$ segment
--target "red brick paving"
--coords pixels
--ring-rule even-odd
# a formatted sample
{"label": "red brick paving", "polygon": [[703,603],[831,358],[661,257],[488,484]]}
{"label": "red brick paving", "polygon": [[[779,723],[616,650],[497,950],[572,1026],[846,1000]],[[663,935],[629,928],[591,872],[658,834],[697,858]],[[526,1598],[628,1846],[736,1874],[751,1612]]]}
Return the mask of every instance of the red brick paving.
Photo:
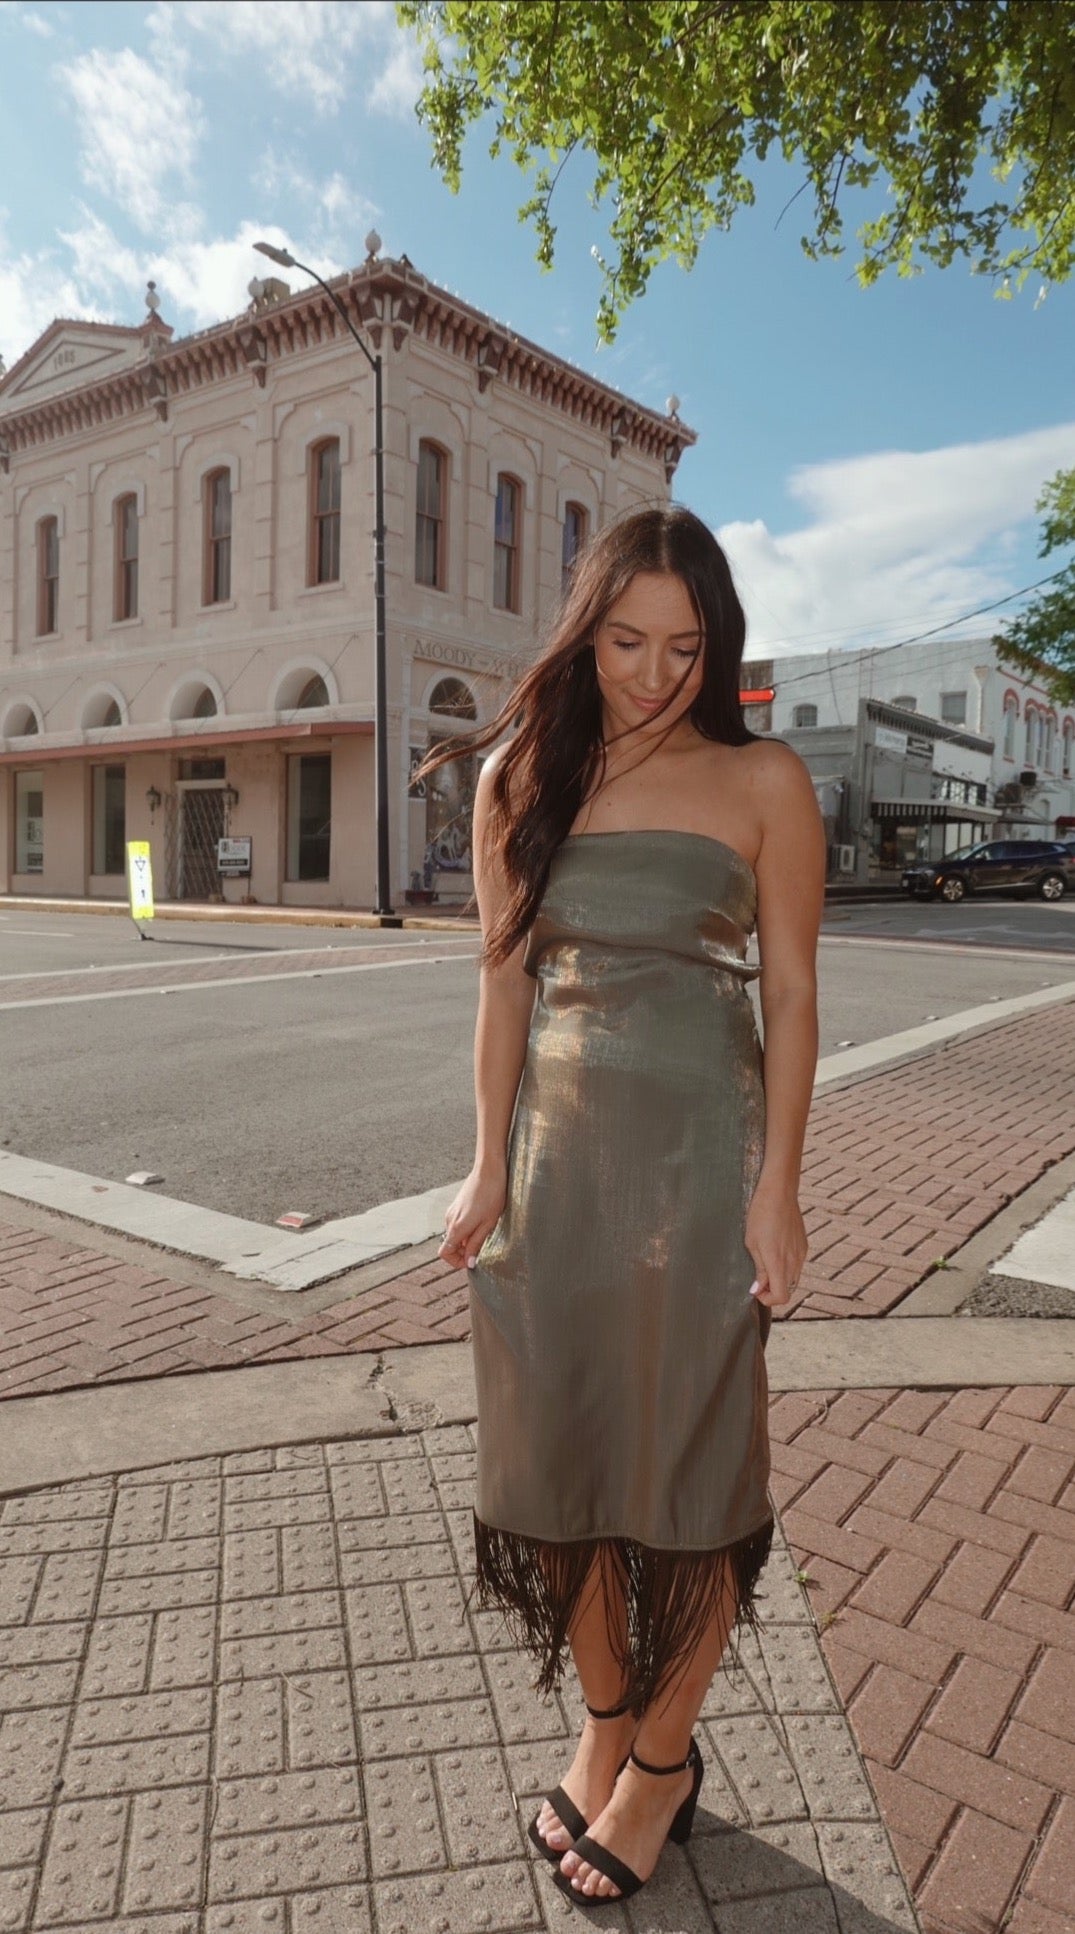
{"label": "red brick paving", "polygon": [[0,1224],[0,1397],[20,1397],[115,1381],[427,1343],[462,1340],[470,1333],[466,1275],[435,1259],[319,1312],[303,1312],[299,1298],[289,1299],[288,1314],[276,1316],[249,1309],[226,1293],[180,1283],[62,1238]]}
{"label": "red brick paving", "polygon": [[[785,1532],[809,1585],[831,1671],[843,1698],[928,1934],[1070,1934],[1075,1924],[1075,1411],[1070,1391],[1048,1388],[923,1393],[893,1390],[777,1397],[770,1416]],[[819,1444],[828,1460],[817,1473]]]}

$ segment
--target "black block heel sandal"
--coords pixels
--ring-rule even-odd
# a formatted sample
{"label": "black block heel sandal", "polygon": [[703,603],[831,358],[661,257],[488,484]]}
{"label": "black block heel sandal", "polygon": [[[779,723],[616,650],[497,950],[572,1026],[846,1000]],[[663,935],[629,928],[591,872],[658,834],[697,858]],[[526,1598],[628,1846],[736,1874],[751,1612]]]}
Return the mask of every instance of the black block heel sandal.
{"label": "black block heel sandal", "polygon": [[[550,1804],[574,1841],[587,1831],[588,1823],[561,1786],[557,1786],[543,1796]],[[528,1828],[528,1836],[545,1858],[557,1866],[569,1848],[552,1848],[538,1830],[536,1814]],[[585,1702],[588,1713],[594,1718],[603,1719],[620,1717],[629,1710],[629,1701],[608,1710],[597,1710]],[[616,1779],[628,1762],[626,1756],[617,1770]]]}
{"label": "black block heel sandal", "polygon": [[[575,1840],[573,1851],[613,1882],[620,1890],[618,1894],[588,1895],[573,1886],[572,1879],[559,1870],[553,1876],[554,1884],[574,1903],[589,1908],[604,1907],[628,1898],[639,1891],[645,1883],[628,1866],[585,1832]],[[693,1778],[692,1789],[675,1814],[666,1837],[680,1844],[685,1843],[691,1834],[704,1768],[700,1751],[693,1736],[685,1761],[669,1766],[655,1766],[641,1760],[632,1750],[627,1757],[642,1770],[652,1774],[673,1774],[692,1768]]]}

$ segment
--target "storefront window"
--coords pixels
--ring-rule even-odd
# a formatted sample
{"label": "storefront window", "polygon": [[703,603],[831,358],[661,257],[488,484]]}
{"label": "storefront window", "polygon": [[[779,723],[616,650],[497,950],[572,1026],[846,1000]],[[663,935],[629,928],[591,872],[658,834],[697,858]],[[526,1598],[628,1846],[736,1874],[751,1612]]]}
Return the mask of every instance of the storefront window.
{"label": "storefront window", "polygon": [[125,769],[122,765],[94,766],[92,774],[93,872],[97,874],[123,875],[125,868]]}
{"label": "storefront window", "polygon": [[329,880],[331,827],[331,754],[318,755],[294,755],[288,758],[287,881],[325,881]]}
{"label": "storefront window", "polygon": [[[426,839],[435,867],[443,870],[470,871],[472,867],[471,834],[477,767],[476,755],[466,754],[437,769],[426,781]],[[430,736],[431,749],[444,735],[432,732]]]}
{"label": "storefront window", "polygon": [[37,874],[43,872],[43,775],[41,771],[18,770],[15,776],[15,800],[16,846],[15,867],[16,873]]}

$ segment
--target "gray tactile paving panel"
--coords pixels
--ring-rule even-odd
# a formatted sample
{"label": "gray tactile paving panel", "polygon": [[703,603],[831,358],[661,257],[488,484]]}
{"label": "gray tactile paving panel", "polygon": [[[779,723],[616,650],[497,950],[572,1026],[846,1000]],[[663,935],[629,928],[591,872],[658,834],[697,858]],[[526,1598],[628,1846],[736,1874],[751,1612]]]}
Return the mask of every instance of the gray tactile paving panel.
{"label": "gray tactile paving panel", "polygon": [[[416,1934],[506,1934],[563,1929],[574,1917],[524,1835],[542,1792],[565,1773],[582,1704],[571,1673],[558,1696],[542,1700],[498,1615],[469,1606],[474,1435],[459,1425],[415,1434],[211,1458],[23,1495],[0,1504],[0,1934]],[[695,1729],[708,1764],[693,1836],[685,1848],[666,1845],[651,1884],[631,1903],[605,1910],[603,1927],[640,1934],[909,1934],[917,1925],[786,1549],[779,1539],[764,1580],[759,1639],[745,1634],[736,1667],[716,1675]]]}

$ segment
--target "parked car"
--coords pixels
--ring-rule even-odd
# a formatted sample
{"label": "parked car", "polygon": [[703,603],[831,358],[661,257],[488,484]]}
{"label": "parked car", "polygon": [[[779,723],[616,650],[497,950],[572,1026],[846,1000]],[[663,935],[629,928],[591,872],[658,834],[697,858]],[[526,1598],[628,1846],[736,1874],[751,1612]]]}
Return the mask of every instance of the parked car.
{"label": "parked car", "polygon": [[982,842],[958,850],[936,862],[919,862],[905,868],[900,879],[904,891],[913,897],[940,898],[951,903],[960,902],[971,892],[1000,892],[1026,897],[1035,893],[1045,901],[1057,901],[1069,890],[1075,890],[1075,847],[1065,842],[1026,839]]}

